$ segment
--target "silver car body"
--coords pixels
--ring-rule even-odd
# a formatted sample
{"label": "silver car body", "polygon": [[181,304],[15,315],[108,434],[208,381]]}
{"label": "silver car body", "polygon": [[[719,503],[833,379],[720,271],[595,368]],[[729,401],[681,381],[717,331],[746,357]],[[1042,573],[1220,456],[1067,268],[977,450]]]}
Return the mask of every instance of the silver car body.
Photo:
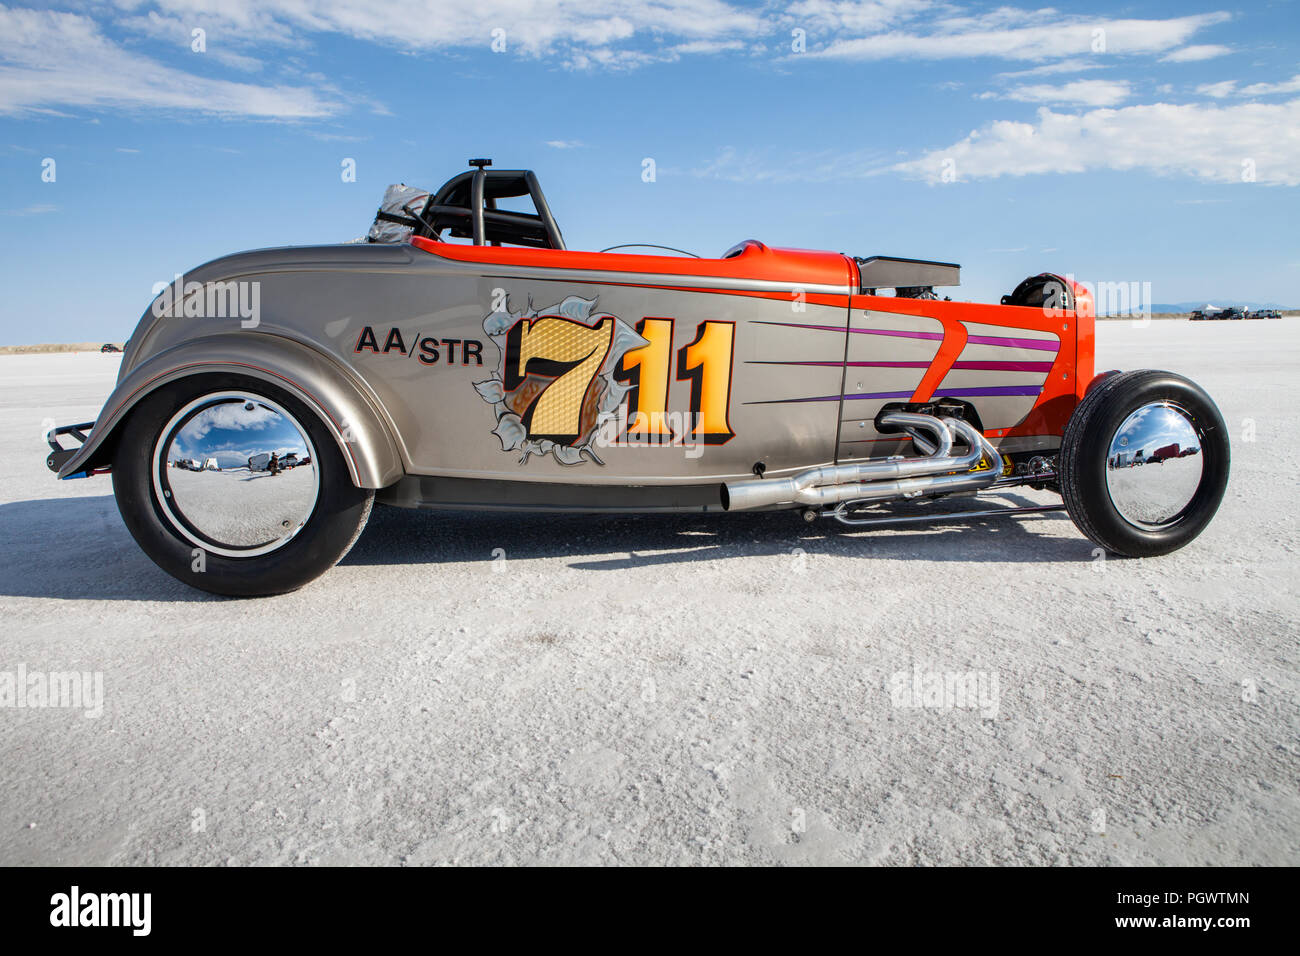
{"label": "silver car body", "polygon": [[[796,277],[771,278],[767,248],[754,243],[739,254],[755,261],[751,274],[682,273],[681,260],[604,254],[594,269],[592,253],[551,252],[545,264],[500,264],[463,258],[432,245],[353,244],[260,250],[217,259],[184,276],[147,309],[126,347],[116,386],[86,443],[59,470],[62,478],[107,464],[114,434],[137,401],[177,378],[209,372],[231,372],[279,385],[318,412],[344,454],[351,478],[359,487],[387,489],[394,503],[480,506],[630,506],[640,499],[649,508],[707,508],[720,483],[764,473],[775,477],[826,464],[889,454],[899,441],[876,433],[871,421],[885,402],[916,394],[951,328],[962,325],[962,352],[940,383],[942,394],[970,393],[992,441],[1006,448],[1049,449],[1059,444],[1059,428],[1048,421],[1033,434],[1011,434],[1041,401],[1048,372],[1076,377],[1076,328],[1043,320],[1036,309],[909,301],[892,312],[889,298],[860,296],[852,259],[844,258],[843,281],[799,282]],[[581,387],[582,434],[570,441],[535,436],[509,393],[508,332],[521,323],[570,349],[563,335],[586,336],[591,328],[610,329],[608,352]],[[660,434],[629,428],[630,391],[653,387],[627,376],[628,356],[650,340],[650,319],[669,361]],[[724,421],[710,433],[701,419],[699,392],[720,387],[723,349],[711,346],[712,382],[702,385],[689,351],[707,333],[721,343],[730,335]],[[981,322],[942,320],[922,313],[960,306],[985,315],[1026,313],[1013,337],[995,338]],[[674,498],[671,488],[710,489],[709,493]],[[556,258],[573,255],[575,267],[556,266]],[[653,272],[656,262],[676,264],[671,272]]]}

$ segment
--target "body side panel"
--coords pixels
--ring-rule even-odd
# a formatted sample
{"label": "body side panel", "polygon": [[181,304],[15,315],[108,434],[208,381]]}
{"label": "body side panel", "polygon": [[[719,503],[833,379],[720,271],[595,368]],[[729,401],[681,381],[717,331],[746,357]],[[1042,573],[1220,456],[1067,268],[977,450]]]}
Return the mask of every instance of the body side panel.
{"label": "body side panel", "polygon": [[[266,250],[218,259],[183,277],[188,284],[256,283],[261,313],[255,329],[242,329],[236,316],[178,318],[147,312],[130,341],[117,388],[88,444],[66,472],[84,464],[141,394],[180,374],[217,366],[255,365],[256,351],[271,342],[291,342],[310,356],[297,391],[313,396],[337,376],[363,396],[371,414],[360,418],[375,459],[353,461],[354,478],[372,485],[407,474],[573,484],[693,484],[748,476],[759,462],[775,472],[794,471],[835,459],[836,408],[764,407],[768,397],[811,391],[839,391],[850,276],[847,260],[828,254],[802,254],[824,264],[837,259],[839,284],[819,288],[764,278],[513,267],[527,275],[485,274],[485,264],[423,254],[408,246],[352,245]],[[627,418],[590,454],[566,461],[554,454],[525,453],[500,433],[499,409],[478,390],[503,368],[509,329],[485,326],[495,320],[530,327],[549,315],[555,322],[610,324],[638,349],[648,343],[635,331],[649,319],[672,325],[655,343],[666,355],[668,435],[627,437]],[[611,351],[592,381],[613,397],[635,386],[636,350]],[[722,433],[704,434],[694,403],[702,391],[722,397]],[[775,321],[797,312],[832,331],[811,336],[793,335]],[[591,314],[577,319],[559,311],[564,302],[589,302]],[[797,367],[762,364],[789,357],[807,360]],[[392,446],[399,464],[395,471],[384,448]],[[600,260],[637,260],[644,257],[600,256]]]}

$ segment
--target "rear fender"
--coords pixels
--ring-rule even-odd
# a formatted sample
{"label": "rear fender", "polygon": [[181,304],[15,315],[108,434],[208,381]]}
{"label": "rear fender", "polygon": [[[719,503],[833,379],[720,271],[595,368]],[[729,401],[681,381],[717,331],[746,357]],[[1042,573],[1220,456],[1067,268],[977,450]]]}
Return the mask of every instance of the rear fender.
{"label": "rear fender", "polygon": [[58,470],[61,478],[110,464],[120,427],[134,407],[159,387],[193,375],[212,373],[236,374],[268,382],[291,393],[316,412],[336,440],[356,487],[381,489],[403,477],[403,467],[391,426],[377,401],[351,373],[325,355],[285,337],[267,333],[234,332],[188,340],[144,361],[117,384],[83,446]]}

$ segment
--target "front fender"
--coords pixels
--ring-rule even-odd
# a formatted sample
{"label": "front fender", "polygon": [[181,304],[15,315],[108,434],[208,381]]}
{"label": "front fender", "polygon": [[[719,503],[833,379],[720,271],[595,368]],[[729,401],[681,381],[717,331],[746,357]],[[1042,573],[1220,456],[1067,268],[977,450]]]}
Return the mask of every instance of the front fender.
{"label": "front fender", "polygon": [[120,427],[136,404],[159,387],[191,375],[218,372],[232,373],[266,381],[286,390],[316,411],[339,445],[354,485],[364,488],[384,488],[403,476],[402,462],[389,422],[379,405],[349,371],[330,358],[294,340],[272,333],[239,331],[215,334],[185,341],[146,359],[121,379],[107,401],[84,445],[59,469],[60,478],[109,464]]}

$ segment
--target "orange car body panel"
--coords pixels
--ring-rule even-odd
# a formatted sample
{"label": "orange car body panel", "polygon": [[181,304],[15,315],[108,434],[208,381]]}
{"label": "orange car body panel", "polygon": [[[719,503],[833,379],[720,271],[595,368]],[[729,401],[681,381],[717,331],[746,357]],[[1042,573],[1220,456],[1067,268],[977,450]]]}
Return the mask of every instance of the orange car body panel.
{"label": "orange car body panel", "polygon": [[856,268],[851,260],[841,254],[821,251],[772,248],[752,240],[745,242],[740,253],[729,258],[716,259],[607,253],[500,246],[481,246],[437,242],[414,236],[410,243],[427,252],[458,261],[508,266],[652,274],[657,275],[705,276],[715,278],[844,287],[857,281]]}

